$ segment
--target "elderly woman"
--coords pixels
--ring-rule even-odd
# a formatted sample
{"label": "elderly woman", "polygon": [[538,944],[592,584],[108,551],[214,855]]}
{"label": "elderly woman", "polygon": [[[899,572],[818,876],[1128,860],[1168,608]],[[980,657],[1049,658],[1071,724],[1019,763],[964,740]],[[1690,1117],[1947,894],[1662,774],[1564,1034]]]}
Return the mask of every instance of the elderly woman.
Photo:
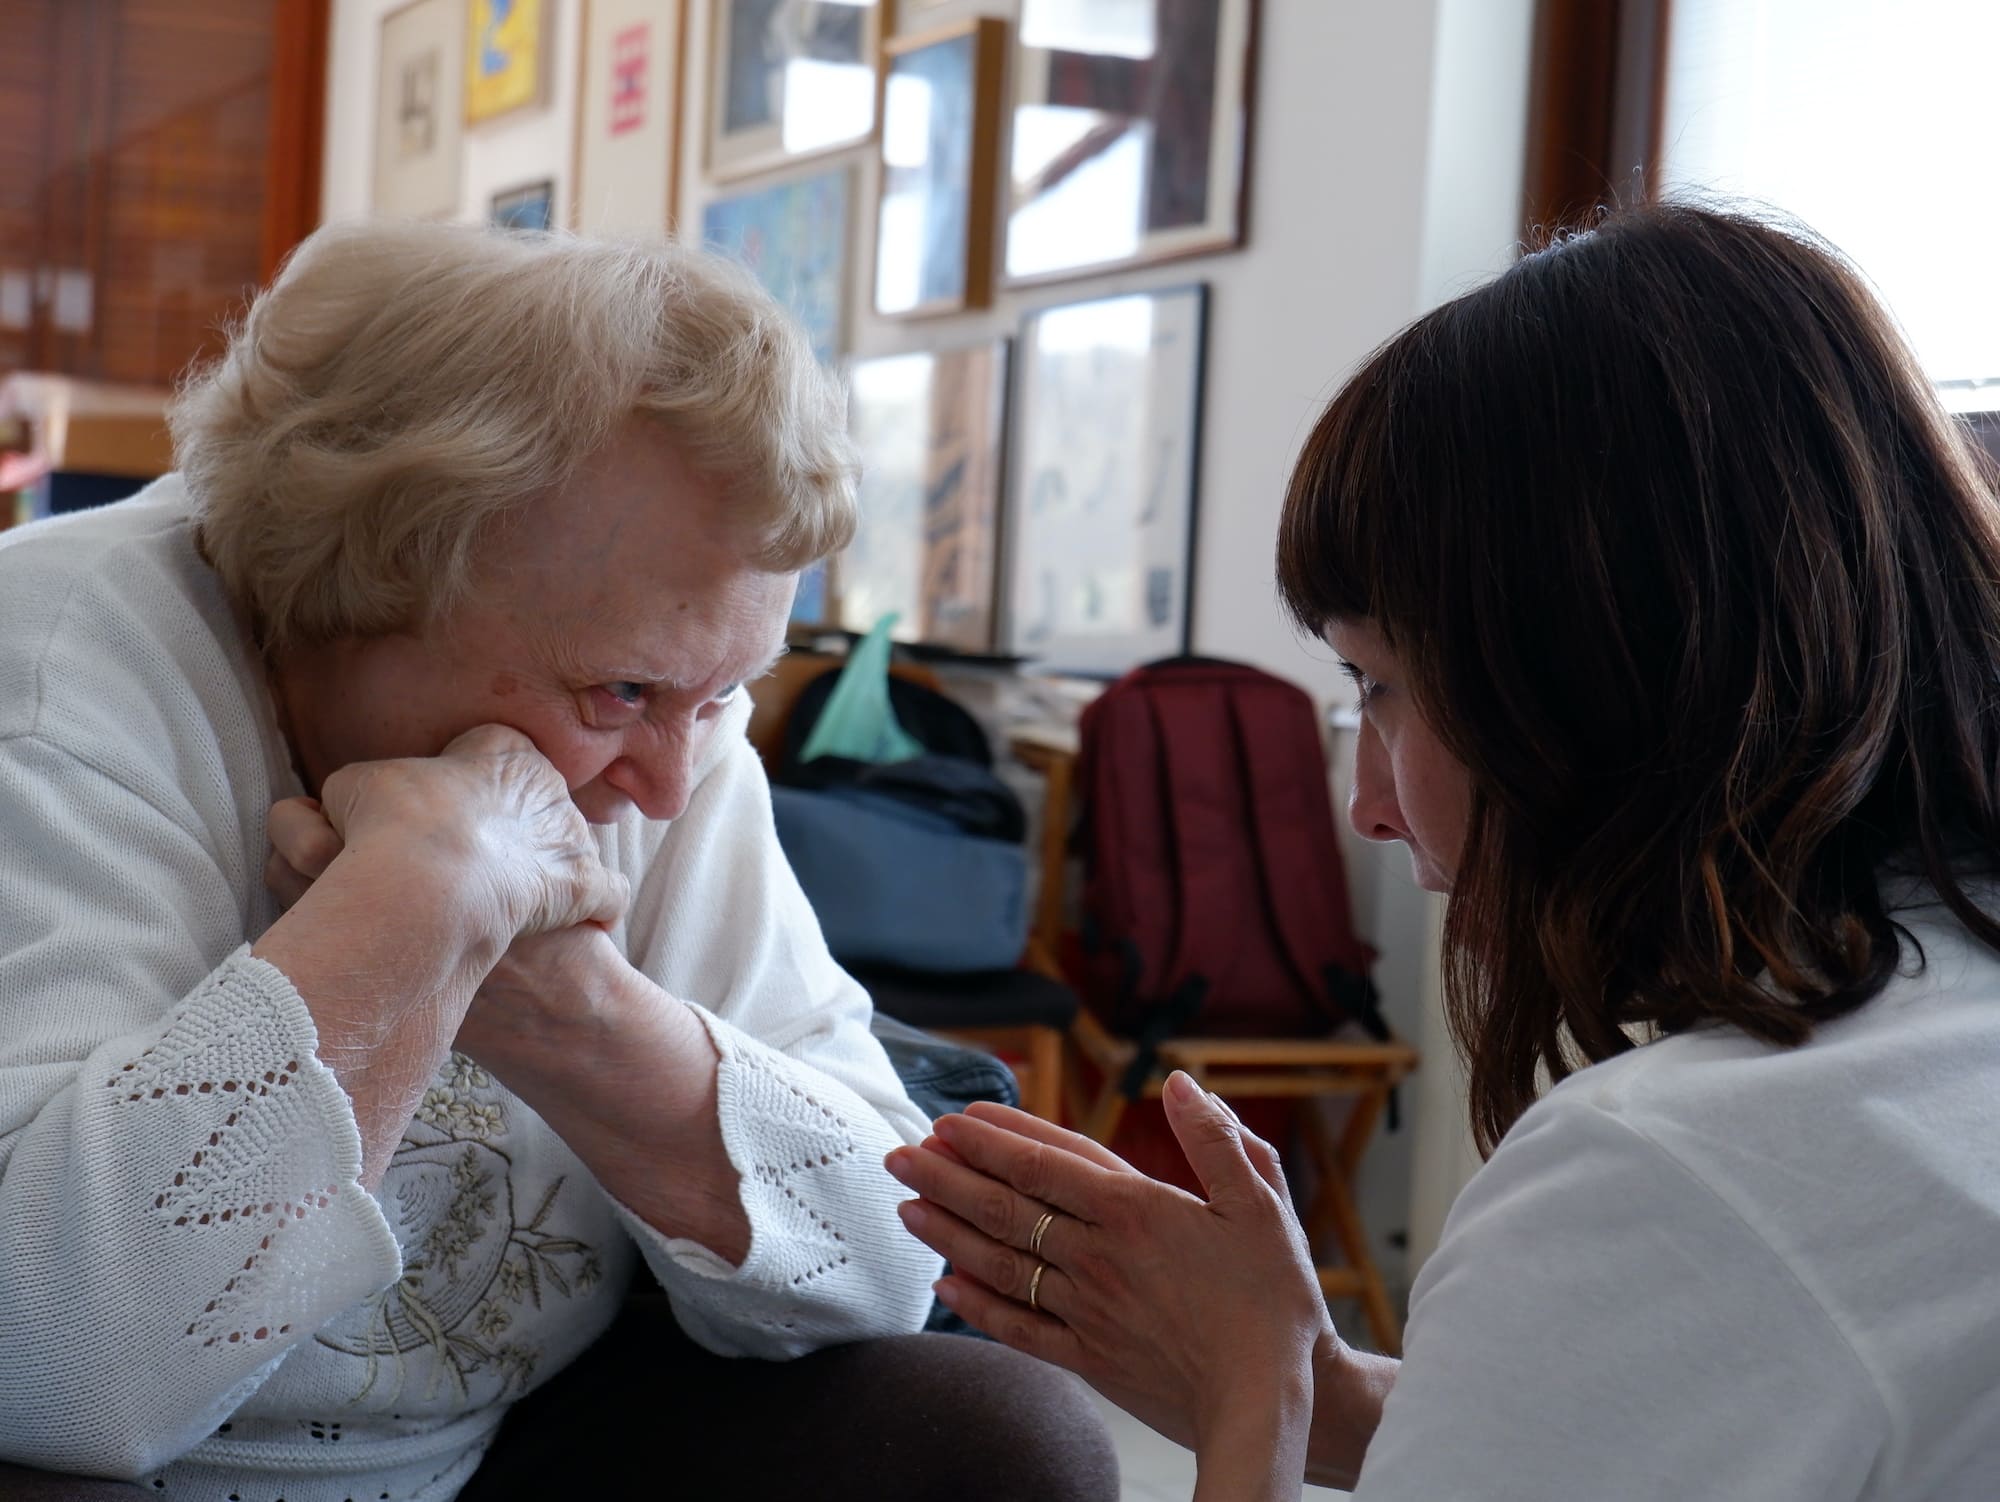
{"label": "elderly woman", "polygon": [[[451,1499],[499,1445],[467,1496],[621,1494],[1111,1496],[1116,1474],[1088,1399],[1013,1353],[978,1341],[919,1335],[938,1261],[900,1231],[882,1154],[927,1130],[870,1033],[868,999],[832,962],[775,841],[766,784],[744,734],[750,685],[781,651],[796,569],[842,545],[853,528],[853,465],[836,390],[771,301],[736,272],[698,254],[430,226],[325,229],[301,248],[215,368],[185,390],[171,417],[181,470],[120,506],[7,534],[0,555],[0,1457],[42,1470],[141,1479],[150,1491],[209,1502]],[[640,1302],[593,1373],[592,1348],[640,1275],[656,1281],[671,1315]]]}

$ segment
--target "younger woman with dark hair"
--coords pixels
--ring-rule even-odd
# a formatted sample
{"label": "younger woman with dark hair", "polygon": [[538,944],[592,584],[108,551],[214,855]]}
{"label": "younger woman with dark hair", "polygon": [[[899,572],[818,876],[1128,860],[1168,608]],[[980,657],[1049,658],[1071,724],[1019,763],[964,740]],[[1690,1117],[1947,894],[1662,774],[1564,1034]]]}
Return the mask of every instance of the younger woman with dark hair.
{"label": "younger woman with dark hair", "polygon": [[1342,657],[1363,695],[1351,818],[1364,836],[1408,844],[1419,882],[1446,893],[1446,1011],[1468,1067],[1473,1127],[1490,1160],[1463,1193],[1413,1293],[1404,1363],[1352,1352],[1329,1324],[1273,1153],[1184,1076],[1169,1082],[1168,1113],[1209,1194],[1201,1199],[1135,1174],[1100,1147],[1013,1113],[944,1118],[929,1143],[890,1154],[912,1230],[953,1262],[945,1300],[1010,1344],[1068,1367],[1201,1456],[1200,1497],[1294,1496],[1302,1472],[1368,1499],[1528,1498],[1987,1499],[2000,1475],[2000,890],[2000,520],[1991,485],[1859,276],[1809,235],[1740,215],[1669,204],[1615,214],[1426,316],[1374,354],[1323,414],[1292,477],[1278,549],[1286,606]]}

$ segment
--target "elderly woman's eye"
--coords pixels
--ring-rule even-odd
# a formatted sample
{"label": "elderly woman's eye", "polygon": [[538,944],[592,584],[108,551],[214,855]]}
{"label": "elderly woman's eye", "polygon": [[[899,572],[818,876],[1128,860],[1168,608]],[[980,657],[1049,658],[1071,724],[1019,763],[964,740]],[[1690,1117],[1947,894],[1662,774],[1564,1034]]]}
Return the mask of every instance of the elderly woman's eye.
{"label": "elderly woman's eye", "polygon": [[718,705],[726,704],[734,700],[744,686],[740,681],[730,685],[718,692],[713,698],[711,702]]}
{"label": "elderly woman's eye", "polygon": [[604,691],[623,704],[636,707],[643,703],[646,691],[646,685],[629,681],[616,681],[602,686]]}

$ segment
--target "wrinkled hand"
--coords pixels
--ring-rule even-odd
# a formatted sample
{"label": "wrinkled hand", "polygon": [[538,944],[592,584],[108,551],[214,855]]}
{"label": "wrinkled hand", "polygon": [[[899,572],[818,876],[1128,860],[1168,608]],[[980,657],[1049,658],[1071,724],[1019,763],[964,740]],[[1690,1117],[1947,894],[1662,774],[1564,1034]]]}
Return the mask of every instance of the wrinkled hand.
{"label": "wrinkled hand", "polygon": [[628,896],[625,878],[603,867],[587,823],[572,802],[562,777],[526,736],[505,726],[487,725],[460,734],[438,756],[350,764],[327,777],[319,799],[287,799],[271,807],[268,828],[272,849],[265,881],[289,908],[345,849],[364,847],[422,864],[450,884],[482,931],[504,946],[515,938],[588,924],[609,925],[622,915]]}
{"label": "wrinkled hand", "polygon": [[342,851],[345,844],[326,817],[319,800],[311,797],[288,798],[272,805],[267,816],[267,837],[271,847],[264,869],[264,883],[277,896],[284,911],[293,908]]}
{"label": "wrinkled hand", "polygon": [[541,1064],[560,1062],[558,1055],[575,1040],[575,1029],[593,1022],[606,1029],[617,1026],[614,1019],[593,1014],[593,1008],[602,998],[602,988],[592,981],[624,968],[624,957],[606,932],[592,923],[518,937],[483,980],[459,1028],[454,1045],[482,1062],[522,1095],[534,1093],[528,1079]]}
{"label": "wrinkled hand", "polygon": [[[1333,1334],[1306,1239],[1291,1208],[1278,1155],[1218,1100],[1178,1074],[1164,1093],[1168,1120],[1207,1197],[1202,1199],[1138,1173],[1095,1142],[1009,1108],[980,1104],[938,1121],[932,1141],[888,1155],[889,1172],[922,1196],[900,1207],[908,1229],[953,1264],[939,1297],[971,1323],[1010,1346],[1073,1371],[1117,1404],[1175,1441],[1193,1448],[1282,1383],[1310,1385],[1313,1346]],[[1044,1210],[1056,1211],[1036,1256],[1027,1249]],[[1045,1263],[1033,1310],[1027,1304],[1036,1264]]]}

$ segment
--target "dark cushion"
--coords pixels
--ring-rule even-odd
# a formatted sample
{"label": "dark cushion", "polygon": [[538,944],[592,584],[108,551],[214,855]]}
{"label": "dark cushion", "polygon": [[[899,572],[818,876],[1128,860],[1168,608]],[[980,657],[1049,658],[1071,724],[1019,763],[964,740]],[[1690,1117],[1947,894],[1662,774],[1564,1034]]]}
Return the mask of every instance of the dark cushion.
{"label": "dark cushion", "polygon": [[1067,1029],[1079,1009],[1077,996],[1068,986],[1034,972],[1009,969],[942,975],[879,967],[847,967],[869,993],[878,1009],[890,1016],[918,1027],[937,1029],[1038,1025]]}

